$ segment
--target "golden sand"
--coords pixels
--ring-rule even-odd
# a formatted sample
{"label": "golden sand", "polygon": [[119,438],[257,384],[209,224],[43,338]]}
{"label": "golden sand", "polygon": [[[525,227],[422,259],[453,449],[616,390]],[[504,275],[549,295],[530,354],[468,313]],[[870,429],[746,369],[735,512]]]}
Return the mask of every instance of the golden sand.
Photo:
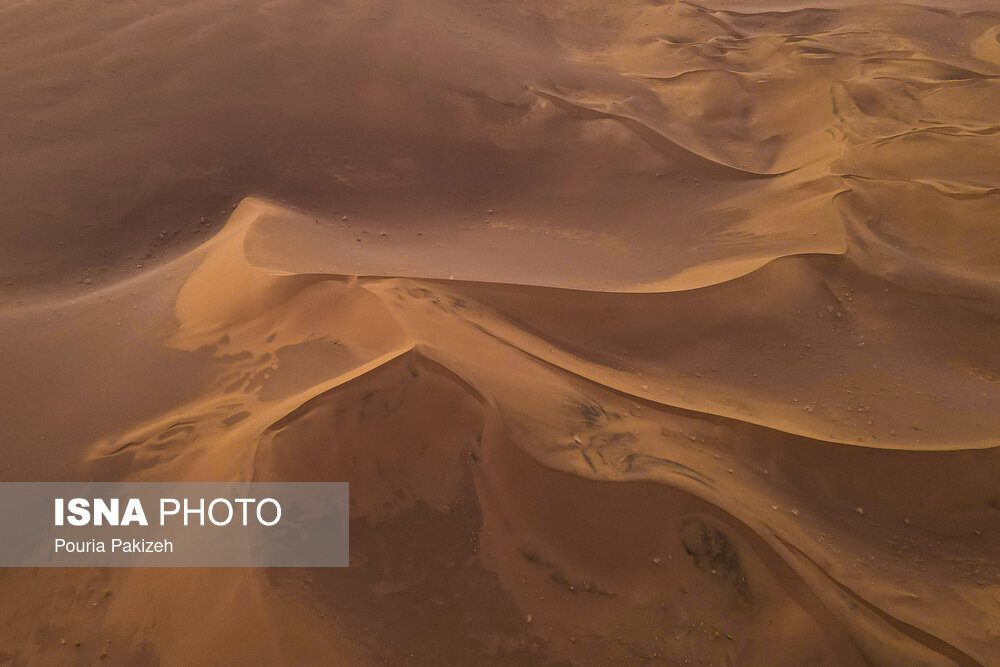
{"label": "golden sand", "polygon": [[42,0],[0,5],[0,204],[2,480],[172,480],[349,481],[352,501],[351,568],[336,570],[4,570],[0,576],[0,655],[18,664],[109,664],[722,665],[996,665],[1000,660],[1000,15],[992,3],[706,2],[332,2],[60,3]]}

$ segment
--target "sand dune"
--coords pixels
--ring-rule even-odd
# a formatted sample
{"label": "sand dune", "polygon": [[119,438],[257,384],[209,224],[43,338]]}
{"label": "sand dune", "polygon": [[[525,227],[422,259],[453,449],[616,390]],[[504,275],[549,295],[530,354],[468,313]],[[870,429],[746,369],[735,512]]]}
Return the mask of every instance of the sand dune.
{"label": "sand dune", "polygon": [[1000,661],[1000,243],[996,225],[1000,187],[1000,16],[990,4],[794,2],[521,3],[212,2],[152,6],[124,3],[63,12],[54,2],[0,6],[1,113],[3,279],[0,406],[6,433],[0,479],[350,481],[352,567],[341,570],[5,570],[0,588],[0,654],[16,664],[443,664],[991,665]]}

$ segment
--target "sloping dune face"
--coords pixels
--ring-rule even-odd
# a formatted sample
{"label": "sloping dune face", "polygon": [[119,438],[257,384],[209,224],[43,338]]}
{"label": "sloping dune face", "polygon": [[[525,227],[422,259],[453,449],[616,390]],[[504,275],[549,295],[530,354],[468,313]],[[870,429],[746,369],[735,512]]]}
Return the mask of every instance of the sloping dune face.
{"label": "sloping dune face", "polygon": [[352,567],[340,570],[3,572],[0,589],[0,653],[18,663],[85,663],[100,657],[124,664],[419,664],[995,665],[1000,659],[1000,15],[988,7],[787,2],[278,2],[100,6],[86,21],[70,21],[51,3],[9,3],[0,9],[1,49],[21,54],[0,69],[6,96],[2,191],[5,247],[8,298],[2,307],[3,479],[350,481]]}

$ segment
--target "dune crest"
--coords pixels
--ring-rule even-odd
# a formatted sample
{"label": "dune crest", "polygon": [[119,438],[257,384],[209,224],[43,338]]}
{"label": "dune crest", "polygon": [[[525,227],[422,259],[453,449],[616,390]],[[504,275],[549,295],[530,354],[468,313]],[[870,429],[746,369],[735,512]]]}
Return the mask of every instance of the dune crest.
{"label": "dune crest", "polygon": [[[769,576],[794,576],[801,593],[775,605],[800,605],[825,619],[828,641],[850,644],[869,660],[976,663],[989,641],[922,609],[947,607],[956,619],[982,612],[969,588],[970,564],[958,566],[940,548],[939,513],[947,506],[952,549],[968,549],[989,519],[998,422],[988,409],[973,418],[971,394],[984,380],[946,364],[921,366],[964,412],[928,423],[919,391],[861,398],[888,379],[875,372],[880,362],[898,372],[934,331],[841,347],[836,354],[877,359],[871,376],[843,395],[834,384],[806,392],[800,369],[790,373],[773,369],[816,366],[816,375],[829,374],[829,360],[844,332],[819,326],[794,332],[809,344],[776,344],[753,378],[718,354],[684,352],[707,363],[691,374],[663,364],[661,352],[680,341],[739,352],[753,330],[722,305],[744,303],[758,328],[762,317],[792,318],[810,303],[804,322],[881,312],[889,298],[873,277],[814,255],[785,258],[744,276],[691,291],[632,294],[438,278],[356,276],[315,266],[319,255],[332,267],[340,258],[335,243],[318,244],[313,229],[326,233],[340,225],[257,200],[245,200],[178,291],[175,309],[179,327],[169,344],[194,349],[211,344],[223,370],[215,384],[230,383],[226,393],[179,409],[115,440],[101,442],[91,454],[106,465],[124,456],[141,479],[203,478],[296,479],[364,479],[356,500],[359,521],[388,522],[419,502],[442,508],[471,493],[482,508],[499,502],[504,524],[520,525],[503,470],[512,455],[528,465],[594,482],[656,485],[698,511],[675,519],[681,546],[692,516],[714,516],[703,531],[741,534],[739,551],[760,573],[731,572],[737,591],[762,586]],[[926,566],[934,570],[933,587],[917,586],[899,556],[919,548]],[[303,353],[326,367],[316,380],[286,367],[286,353],[316,345]],[[509,536],[536,544],[551,568],[561,536],[529,533]],[[963,476],[963,487],[931,497],[927,475]],[[482,555],[503,573],[511,544],[504,541]],[[684,322],[683,339],[652,343],[678,322]],[[837,308],[825,309],[817,280],[827,282]],[[920,308],[942,308],[941,297],[919,297]],[[573,335],[575,316],[586,322],[586,336]],[[923,387],[927,380],[913,376],[895,384]],[[422,481],[440,474],[453,481],[443,486]],[[378,265],[379,247],[359,259]],[[344,442],[364,443],[365,452],[344,450]],[[468,418],[454,414],[455,402],[468,405]],[[906,331],[905,308],[891,326]],[[898,471],[892,481],[879,478],[887,465]],[[757,386],[752,394],[739,394],[741,382]],[[304,267],[296,272],[291,261],[301,251]],[[749,294],[771,293],[771,306]],[[558,575],[573,581],[568,561]],[[336,359],[319,353],[318,348],[336,349]],[[396,501],[383,496],[390,488],[401,494]],[[917,607],[911,601],[931,599],[934,605]],[[645,322],[642,334],[628,323]],[[381,266],[394,262],[391,248]],[[587,317],[592,308],[606,319]],[[878,570],[857,563],[878,562]]]}
{"label": "dune crest", "polygon": [[[703,2],[376,3],[283,1],[179,4],[163,10],[105,6],[92,20],[111,26],[97,41],[45,2],[0,7],[12,25],[43,20],[74,54],[42,58],[43,45],[26,45],[20,96],[40,120],[11,134],[7,218],[25,221],[25,238],[50,225],[106,238],[10,264],[11,297],[0,306],[7,384],[0,401],[9,430],[3,479],[334,480],[352,483],[352,567],[335,571],[145,572],[5,573],[0,638],[14,660],[65,661],[50,638],[75,627],[87,638],[107,637],[128,664],[289,663],[600,665],[629,661],[755,665],[988,665],[1000,663],[1000,493],[1000,237],[996,221],[1000,196],[1000,16],[989,3]],[[30,281],[50,263],[76,272],[73,289]],[[66,133],[64,161],[33,133]],[[96,613],[85,588],[115,591]],[[134,119],[105,107],[135,95]],[[61,623],[39,630],[31,623],[59,607]],[[100,73],[97,92],[64,72]],[[97,246],[123,260],[95,270]],[[141,42],[150,61],[130,58]]]}

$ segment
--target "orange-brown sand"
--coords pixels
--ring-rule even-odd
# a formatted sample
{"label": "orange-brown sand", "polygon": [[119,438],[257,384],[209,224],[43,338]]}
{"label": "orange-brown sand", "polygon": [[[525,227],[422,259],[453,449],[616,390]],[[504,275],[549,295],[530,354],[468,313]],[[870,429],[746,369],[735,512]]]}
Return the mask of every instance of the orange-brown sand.
{"label": "orange-brown sand", "polygon": [[993,0],[896,4],[817,0],[498,1],[242,0],[82,2],[0,1],[0,480],[346,480],[352,485],[351,568],[321,570],[87,569],[0,570],[0,658],[11,664],[212,665],[1000,665],[1000,9]]}

